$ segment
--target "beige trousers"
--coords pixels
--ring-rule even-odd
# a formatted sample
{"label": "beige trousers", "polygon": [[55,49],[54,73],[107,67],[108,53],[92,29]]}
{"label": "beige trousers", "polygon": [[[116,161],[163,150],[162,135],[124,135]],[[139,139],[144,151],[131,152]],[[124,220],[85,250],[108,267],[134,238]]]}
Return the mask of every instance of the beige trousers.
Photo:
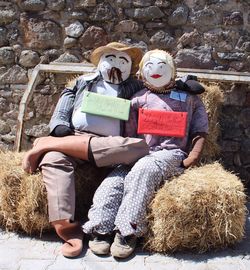
{"label": "beige trousers", "polygon": [[[42,173],[47,192],[49,216],[49,220],[50,222],[58,220],[67,219],[74,220],[75,208],[75,169],[86,161],[81,160],[71,157],[59,152],[52,151],[45,154],[39,165]],[[145,141],[141,139],[131,138],[125,138],[117,136],[118,137],[92,137],[90,144],[95,162],[98,167],[120,164],[131,164],[135,162],[140,158],[148,154],[149,149]]]}

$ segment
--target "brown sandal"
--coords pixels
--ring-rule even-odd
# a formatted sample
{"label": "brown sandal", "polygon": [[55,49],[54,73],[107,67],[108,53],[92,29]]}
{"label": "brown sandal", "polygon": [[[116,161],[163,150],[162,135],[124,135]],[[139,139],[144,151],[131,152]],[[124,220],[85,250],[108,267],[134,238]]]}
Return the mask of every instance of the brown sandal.
{"label": "brown sandal", "polygon": [[83,244],[82,242],[83,238],[83,232],[81,228],[80,223],[76,222],[72,223],[68,223],[67,225],[63,225],[56,229],[56,231],[59,237],[65,241],[63,245],[61,250],[63,255],[66,257],[74,257],[78,256],[82,252]]}

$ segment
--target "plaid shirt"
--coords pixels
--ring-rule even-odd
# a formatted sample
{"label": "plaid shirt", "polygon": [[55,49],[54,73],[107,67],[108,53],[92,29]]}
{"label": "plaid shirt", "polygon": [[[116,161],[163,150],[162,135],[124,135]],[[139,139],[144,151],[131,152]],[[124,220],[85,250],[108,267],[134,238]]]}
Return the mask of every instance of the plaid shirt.
{"label": "plaid shirt", "polygon": [[[82,101],[83,93],[87,86],[89,91],[91,91],[92,86],[103,78],[99,74],[95,74],[92,78],[88,79],[84,76],[79,77],[74,87],[72,88],[67,88],[63,91],[57,104],[51,119],[50,124],[50,134],[56,126],[60,125],[64,125],[72,128],[71,121],[72,115],[75,109],[79,107]],[[142,82],[135,79],[130,76],[128,79],[120,84],[119,85],[118,93],[118,97],[129,99],[137,92],[143,88]],[[124,128],[124,121],[121,121],[121,135],[123,134]]]}

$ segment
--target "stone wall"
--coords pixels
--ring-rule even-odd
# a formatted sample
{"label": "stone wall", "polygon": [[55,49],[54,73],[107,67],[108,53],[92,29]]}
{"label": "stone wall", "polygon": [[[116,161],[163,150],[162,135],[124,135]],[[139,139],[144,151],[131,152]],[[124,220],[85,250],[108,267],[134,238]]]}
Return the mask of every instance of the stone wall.
{"label": "stone wall", "polygon": [[[168,1],[160,0],[116,0],[112,1],[86,0],[0,0],[0,148],[12,148],[15,137],[18,106],[33,68],[39,63],[64,62],[77,62],[88,61],[91,50],[110,41],[121,41],[138,45],[145,51],[154,48],[160,48],[170,51],[174,56],[178,67],[238,71],[242,72],[249,71],[250,63],[250,7],[249,0],[172,0]],[[237,84],[222,84],[226,97],[220,120],[222,131],[220,142],[222,149],[222,159],[228,167],[241,173],[242,178],[248,180],[250,173],[250,86]],[[48,104],[55,103],[63,83],[63,77],[48,75],[43,77],[31,103],[27,117],[30,118],[29,125],[26,129],[26,139],[46,134],[48,128],[46,124],[54,108]]]}
{"label": "stone wall", "polygon": [[242,179],[246,181],[246,185],[250,186],[250,89],[249,85],[243,84],[220,84],[223,90],[224,94],[224,101],[221,112],[219,121],[221,133],[219,141],[221,148],[221,154],[220,159],[229,170],[232,170],[238,173]]}

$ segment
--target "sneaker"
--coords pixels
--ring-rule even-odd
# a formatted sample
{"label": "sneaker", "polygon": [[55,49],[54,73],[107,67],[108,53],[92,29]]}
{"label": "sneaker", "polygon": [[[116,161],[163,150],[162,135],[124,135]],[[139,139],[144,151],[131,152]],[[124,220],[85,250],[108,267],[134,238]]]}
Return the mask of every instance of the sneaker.
{"label": "sneaker", "polygon": [[113,257],[122,258],[127,258],[134,250],[136,246],[137,238],[135,235],[131,235],[124,237],[118,232],[117,232],[115,236],[113,244],[111,246],[111,254]]}
{"label": "sneaker", "polygon": [[109,254],[110,250],[111,242],[111,235],[109,234],[94,234],[91,240],[89,240],[89,247],[92,252],[97,255],[105,255]]}

